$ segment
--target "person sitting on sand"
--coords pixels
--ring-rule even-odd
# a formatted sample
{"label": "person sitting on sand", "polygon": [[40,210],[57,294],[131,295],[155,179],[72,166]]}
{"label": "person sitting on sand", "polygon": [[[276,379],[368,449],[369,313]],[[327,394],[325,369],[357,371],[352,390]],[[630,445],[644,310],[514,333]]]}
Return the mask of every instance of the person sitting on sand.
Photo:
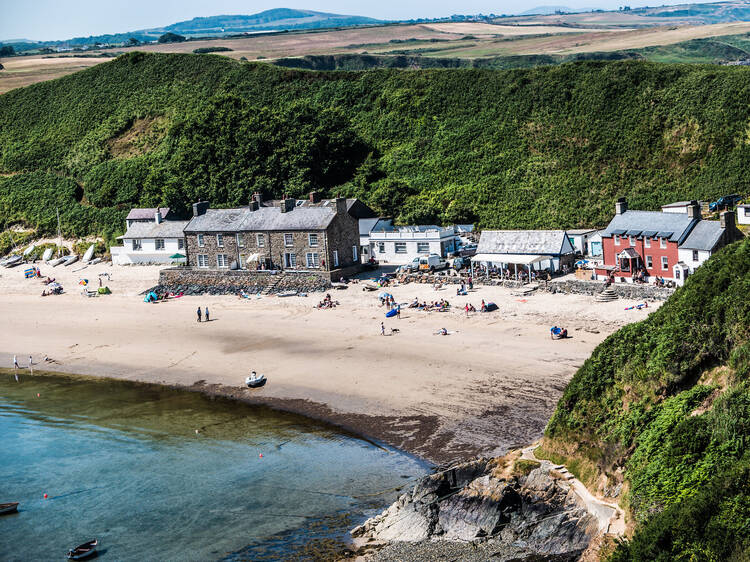
{"label": "person sitting on sand", "polygon": [[42,292],[41,296],[44,297],[48,296],[49,294],[46,289]]}
{"label": "person sitting on sand", "polygon": [[439,332],[441,336],[442,335],[444,336],[448,335],[448,332],[446,328],[441,328]]}

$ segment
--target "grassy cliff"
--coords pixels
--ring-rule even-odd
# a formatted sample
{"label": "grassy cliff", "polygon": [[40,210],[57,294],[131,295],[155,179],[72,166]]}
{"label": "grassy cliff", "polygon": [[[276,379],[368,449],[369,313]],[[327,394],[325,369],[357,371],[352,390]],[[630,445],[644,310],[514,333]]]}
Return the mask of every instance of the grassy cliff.
{"label": "grassy cliff", "polygon": [[666,201],[749,191],[750,139],[750,75],[745,68],[662,65],[639,62],[588,62],[518,70],[474,69],[313,73],[208,56],[132,53],[73,75],[0,95],[0,223],[19,223],[48,232],[55,230],[55,207],[59,208],[67,234],[116,233],[130,205],[168,205],[184,212],[195,199],[204,198],[218,206],[244,204],[257,189],[269,196],[302,195],[311,190],[361,197],[381,212],[412,222],[474,222],[483,227],[569,227],[606,224],[617,196],[628,195],[632,207],[653,209]]}
{"label": "grassy cliff", "polygon": [[546,430],[544,449],[552,459],[568,461],[588,484],[603,491],[624,483],[622,501],[630,512],[636,531],[631,541],[619,545],[613,560],[750,560],[750,299],[750,239],[726,247],[702,266],[660,309],[641,322],[627,326],[609,337],[598,347],[570,381]]}

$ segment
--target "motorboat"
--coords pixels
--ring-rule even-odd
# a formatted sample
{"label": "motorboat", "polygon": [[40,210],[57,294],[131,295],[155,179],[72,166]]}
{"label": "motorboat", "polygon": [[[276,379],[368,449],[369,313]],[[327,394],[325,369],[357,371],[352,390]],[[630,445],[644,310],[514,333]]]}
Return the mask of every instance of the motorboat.
{"label": "motorboat", "polygon": [[261,374],[260,375],[253,371],[251,375],[246,378],[245,381],[246,385],[251,388],[257,388],[265,385],[267,380],[265,376]]}
{"label": "motorboat", "polygon": [[0,515],[3,515],[12,513],[17,512],[18,507],[19,503],[17,502],[11,502],[9,503],[0,503]]}
{"label": "motorboat", "polygon": [[67,554],[67,558],[73,560],[81,560],[89,557],[95,554],[98,544],[98,539],[93,539],[82,544],[74,548],[69,550]]}

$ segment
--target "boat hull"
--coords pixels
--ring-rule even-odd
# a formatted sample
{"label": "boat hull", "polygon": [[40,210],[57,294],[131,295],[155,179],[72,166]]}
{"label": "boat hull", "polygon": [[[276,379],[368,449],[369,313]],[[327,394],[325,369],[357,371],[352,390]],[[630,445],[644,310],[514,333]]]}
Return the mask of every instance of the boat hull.
{"label": "boat hull", "polygon": [[3,515],[12,513],[17,512],[19,503],[15,502],[0,504],[0,515]]}

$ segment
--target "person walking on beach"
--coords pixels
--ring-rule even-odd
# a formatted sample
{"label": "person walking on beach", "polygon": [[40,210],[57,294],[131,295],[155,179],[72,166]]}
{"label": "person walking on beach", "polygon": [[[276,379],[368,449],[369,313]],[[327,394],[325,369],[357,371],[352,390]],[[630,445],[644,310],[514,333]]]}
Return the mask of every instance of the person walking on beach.
{"label": "person walking on beach", "polygon": [[400,305],[397,305],[397,311],[396,315],[399,320],[401,317],[401,310]]}
{"label": "person walking on beach", "polygon": [[33,364],[32,357],[33,356],[29,355],[29,369],[31,373],[32,375],[33,373]]}
{"label": "person walking on beach", "polygon": [[384,324],[385,323],[381,322],[381,335],[384,336],[385,336],[385,329]]}
{"label": "person walking on beach", "polygon": [[14,369],[17,371],[19,369],[19,365],[17,360],[17,356],[15,355],[14,354],[13,359]]}
{"label": "person walking on beach", "polygon": [[210,321],[209,312],[209,311],[208,307],[205,307],[205,321],[208,322]]}
{"label": "person walking on beach", "polygon": [[200,324],[201,320],[202,314],[202,309],[201,311],[200,305],[197,310],[197,320]]}

